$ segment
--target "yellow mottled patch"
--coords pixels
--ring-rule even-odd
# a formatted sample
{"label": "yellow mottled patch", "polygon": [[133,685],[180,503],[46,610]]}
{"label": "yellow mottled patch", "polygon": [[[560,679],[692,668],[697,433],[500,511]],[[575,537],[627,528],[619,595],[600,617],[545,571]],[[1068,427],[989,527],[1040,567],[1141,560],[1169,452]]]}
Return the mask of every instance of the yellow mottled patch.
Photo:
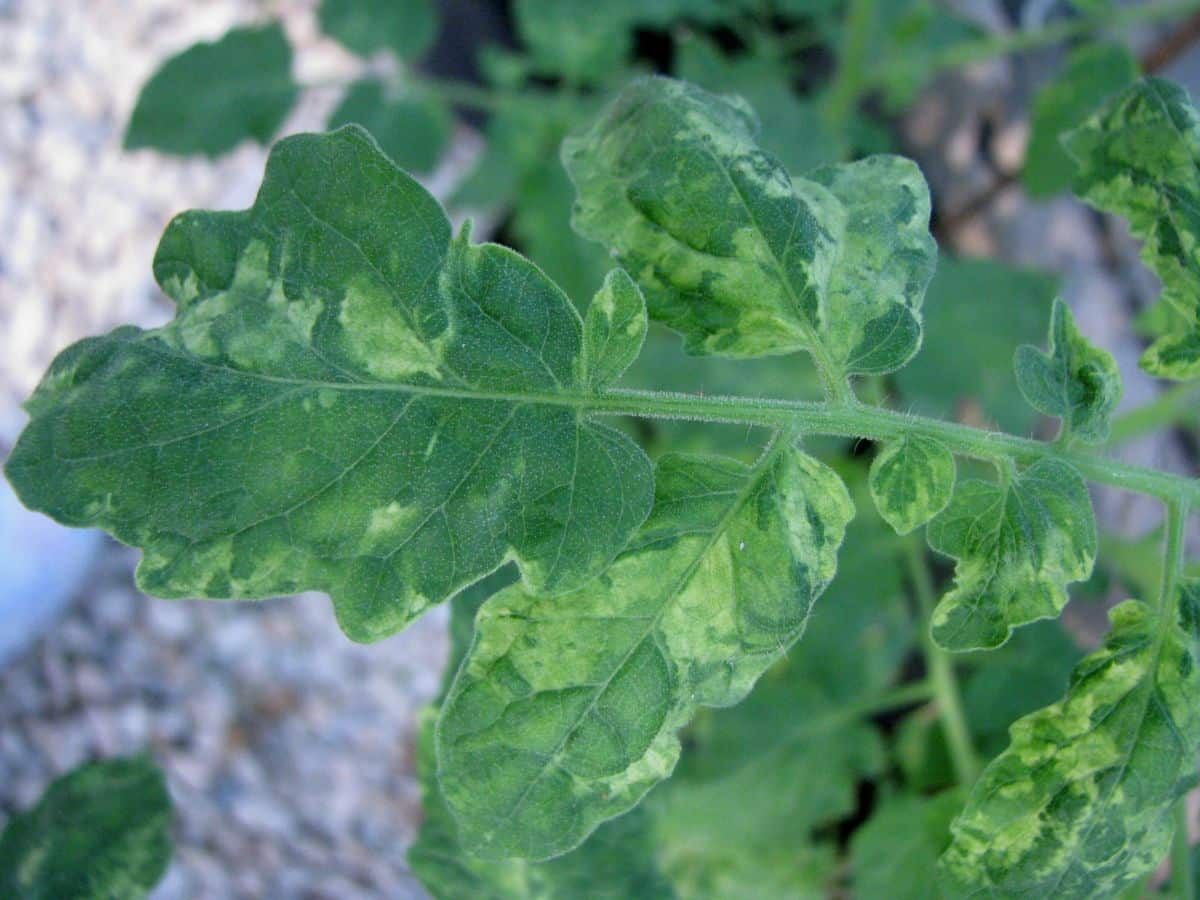
{"label": "yellow mottled patch", "polygon": [[406,536],[414,524],[419,521],[422,515],[421,510],[414,507],[403,506],[396,501],[384,506],[373,509],[370,513],[362,540],[364,552],[370,552],[389,547]]}
{"label": "yellow mottled patch", "polygon": [[425,342],[414,330],[404,312],[384,288],[368,278],[363,277],[351,282],[346,292],[339,316],[339,321],[344,331],[344,343],[347,350],[370,374],[385,379],[402,379],[420,374],[441,380],[440,366],[445,334],[431,342]]}

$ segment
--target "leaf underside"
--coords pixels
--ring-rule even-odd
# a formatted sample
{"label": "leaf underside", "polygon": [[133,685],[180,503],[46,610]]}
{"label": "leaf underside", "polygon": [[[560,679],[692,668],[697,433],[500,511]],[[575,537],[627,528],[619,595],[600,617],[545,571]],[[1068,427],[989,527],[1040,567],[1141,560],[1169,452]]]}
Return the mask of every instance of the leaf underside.
{"label": "leaf underside", "polygon": [[572,589],[605,567],[644,520],[652,499],[651,465],[631,440],[583,415],[583,325],[567,298],[532,264],[505,248],[451,239],[450,224],[432,196],[390,162],[363,131],[349,127],[329,135],[289,137],[274,148],[256,204],[248,212],[186,212],[171,223],[155,256],[155,277],[178,305],[175,320],[152,332],[127,327],[64,350],[28,404],[31,420],[12,453],[6,472],[24,503],[70,525],[97,526],[145,552],[137,577],[147,593],[167,597],[256,598],[316,588],[332,595],[342,628],[356,640],[374,640],[395,632],[424,610],[513,558],[533,589],[551,592]]}
{"label": "leaf underside", "polygon": [[838,476],[812,458],[784,445],[752,468],[714,457],[666,456],[657,464],[655,508],[631,546],[606,573],[574,593],[551,601],[519,585],[502,592],[484,605],[477,619],[476,640],[443,708],[438,737],[439,779],[468,851],[489,858],[512,856],[543,859],[572,849],[600,823],[629,809],[654,785],[669,775],[681,750],[677,733],[699,706],[729,705],[742,698],[762,672],[802,634],[813,601],[833,576],[838,546],[854,509]]}
{"label": "leaf underside", "polygon": [[1066,585],[1089,577],[1098,547],[1096,527],[1086,483],[1070,465],[1056,460],[1041,460],[1016,476],[1005,486],[977,480],[960,481],[947,508],[929,524],[927,535],[932,548],[957,560],[955,585],[934,611],[930,628],[935,641],[946,650],[959,651],[994,648],[1004,643],[1015,626],[1058,615],[1068,600]]}

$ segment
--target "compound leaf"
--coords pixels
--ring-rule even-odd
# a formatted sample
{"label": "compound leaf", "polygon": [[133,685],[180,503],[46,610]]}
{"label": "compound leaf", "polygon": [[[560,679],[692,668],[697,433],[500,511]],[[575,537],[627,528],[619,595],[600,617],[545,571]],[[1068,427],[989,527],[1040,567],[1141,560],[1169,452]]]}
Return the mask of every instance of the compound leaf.
{"label": "compound leaf", "polygon": [[231,150],[248,138],[264,145],[272,139],[295,102],[299,90],[291,75],[292,51],[280,24],[263,26],[232,29],[216,42],[200,42],[166,61],[142,88],[126,131],[124,142],[126,149],[148,147],[176,155],[199,154],[213,157]]}
{"label": "compound leaf", "polygon": [[1174,833],[1171,810],[1175,800],[1195,783],[1195,747],[1200,738],[1200,682],[1190,636],[1171,618],[1131,599],[1111,610],[1112,629],[1103,646],[1076,666],[1066,698],[1011,725],[1011,746],[988,766],[972,790],[965,809],[952,826],[953,840],[941,862],[948,881],[955,889],[969,896],[1109,898],[1159,864]]}
{"label": "compound leaf", "polygon": [[837,550],[854,509],[839,477],[816,460],[786,445],[779,445],[753,468],[721,458],[667,455],[656,466],[656,507],[631,546],[602,576],[570,595],[551,600],[519,586],[501,592],[480,609],[475,642],[444,707],[438,735],[439,778],[466,847],[479,856],[545,858],[571,849],[600,823],[629,809],[655,784],[669,775],[681,750],[677,732],[701,706],[730,705],[743,697],[762,672],[802,634],[812,603],[834,574]]}
{"label": "compound leaf", "polygon": [[322,0],[317,14],[321,29],[351,51],[361,56],[369,56],[381,50],[391,50],[403,60],[418,58],[428,50],[437,34],[438,21],[430,0]]}
{"label": "compound leaf", "polygon": [[1058,614],[1067,602],[1066,584],[1089,577],[1097,551],[1097,530],[1086,485],[1075,469],[1061,460],[1040,460],[1002,486],[978,480],[960,482],[948,507],[930,523],[927,533],[932,548],[957,560],[955,585],[935,609],[931,625],[933,638],[943,648],[954,651],[995,648],[1005,643],[1014,627]]}
{"label": "compound leaf", "polygon": [[584,235],[609,246],[645,292],[650,315],[683,334],[689,353],[745,357],[807,350],[822,362],[822,369],[836,373],[889,371],[903,363],[920,345],[919,307],[933,266],[934,246],[928,234],[929,196],[923,178],[912,163],[890,157],[874,157],[852,164],[818,170],[811,179],[791,178],[778,162],[756,146],[754,114],[736,98],[721,98],[682,82],[653,77],[633,82],[588,130],[564,141],[564,160],[578,193],[573,225]]}
{"label": "compound leaf", "polygon": [[607,566],[645,517],[652,501],[652,471],[643,453],[627,438],[582,413],[588,390],[579,380],[583,325],[565,295],[533,265],[508,249],[451,238],[450,224],[432,196],[390,162],[364,132],[351,126],[332,134],[294,136],[275,146],[256,204],[247,212],[185,212],[167,228],[155,260],[156,278],[178,306],[174,321],[152,332],[126,327],[63,351],[27,406],[33,417],[8,461],[7,472],[23,502],[70,525],[99,526],[146,553],[137,574],[144,590],[160,596],[254,598],[317,588],[332,595],[342,628],[356,640],[375,640],[396,631],[425,609],[513,558],[535,591],[568,591]]}
{"label": "compound leaf", "polygon": [[933,518],[950,502],[956,475],[955,461],[952,454],[936,440],[912,435],[906,435],[883,444],[871,465],[869,480],[871,494],[878,510],[888,524],[899,534],[906,534]]}
{"label": "compound leaf", "polygon": [[1120,399],[1122,388],[1121,376],[1115,360],[1110,353],[1091,344],[1078,329],[1070,308],[1057,298],[1052,311],[1049,335],[1049,352],[1044,354],[1030,344],[1017,348],[1014,361],[1017,383],[1022,395],[1039,412],[1062,419],[1063,436],[1072,436],[1091,443],[1102,443],[1108,436],[1111,415]]}
{"label": "compound leaf", "polygon": [[339,105],[330,116],[326,127],[332,130],[347,124],[358,124],[370,132],[384,151],[403,169],[418,173],[428,173],[436,167],[449,144],[453,123],[450,111],[438,98],[421,93],[390,97],[384,84],[376,78],[366,78],[352,85]]}
{"label": "compound leaf", "polygon": [[1141,358],[1141,367],[1151,374],[1164,378],[1188,379],[1200,376],[1200,212],[1200,118],[1183,88],[1157,78],[1143,79],[1118,95],[1088,121],[1064,137],[1064,146],[1079,166],[1074,190],[1095,207],[1127,217],[1132,233],[1143,242],[1142,258],[1163,282],[1163,298],[1181,315],[1180,329],[1157,340]]}
{"label": "compound leaf", "polygon": [[1107,98],[1131,84],[1138,76],[1137,62],[1127,48],[1120,44],[1086,43],[1071,53],[1062,72],[1052,81],[1041,88],[1034,99],[1031,120],[1031,134],[1021,174],[1022,183],[1032,197],[1047,198],[1071,186],[1076,166],[1060,143],[1060,135],[1082,124]]}
{"label": "compound leaf", "polygon": [[623,270],[615,269],[607,275],[602,287],[590,304],[584,321],[583,350],[584,380],[595,389],[603,388],[615,381],[639,355],[644,342],[648,326],[644,300],[637,286]]}
{"label": "compound leaf", "polygon": [[0,896],[33,900],[101,900],[145,897],[160,880],[168,867],[172,849],[170,830],[171,804],[162,773],[147,755],[107,760],[82,766],[51,783],[35,807],[10,819],[0,838]]}

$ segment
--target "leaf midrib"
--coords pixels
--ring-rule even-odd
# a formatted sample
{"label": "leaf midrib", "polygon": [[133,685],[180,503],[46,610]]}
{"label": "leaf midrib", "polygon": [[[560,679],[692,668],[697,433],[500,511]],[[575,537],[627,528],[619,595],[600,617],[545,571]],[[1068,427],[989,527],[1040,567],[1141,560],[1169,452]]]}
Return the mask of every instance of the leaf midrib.
{"label": "leaf midrib", "polygon": [[777,432],[774,438],[774,446],[769,446],[748,474],[747,484],[738,493],[730,508],[713,527],[710,537],[666,593],[660,607],[649,620],[645,629],[632,640],[626,653],[613,667],[609,677],[594,685],[598,688],[591,702],[580,713],[565,731],[562,739],[547,756],[547,761],[529,783],[508,812],[499,819],[497,826],[509,821],[525,803],[533,789],[550,770],[560,764],[559,758],[567,743],[609,688],[613,680],[643,643],[659,625],[672,600],[690,580],[702,561],[725,533],[730,523],[759,485],[763,476],[780,454],[790,447],[790,441],[780,439],[781,435]]}

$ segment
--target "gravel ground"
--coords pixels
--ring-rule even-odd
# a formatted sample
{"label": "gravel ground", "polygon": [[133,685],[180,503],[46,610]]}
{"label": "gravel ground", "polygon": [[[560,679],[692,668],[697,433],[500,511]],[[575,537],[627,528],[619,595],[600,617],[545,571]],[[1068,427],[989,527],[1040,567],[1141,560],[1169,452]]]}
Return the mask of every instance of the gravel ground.
{"label": "gravel ground", "polygon": [[[253,604],[148,601],[131,584],[136,554],[106,541],[69,614],[42,640],[0,672],[0,815],[29,806],[50,779],[86,759],[151,748],[167,772],[177,807],[177,854],[156,898],[402,898],[423,896],[403,862],[420,814],[412,757],[417,713],[435,691],[445,653],[445,610],[436,610],[400,636],[370,647],[354,645],[340,635],[327,600],[317,595]],[[148,273],[158,235],[171,214],[188,207],[236,208],[248,205],[261,176],[265,151],[249,145],[216,161],[183,161],[120,151],[120,133],[140,85],[164,56],[272,8],[280,9],[300,50],[296,68],[303,81],[345,74],[355,63],[315,33],[311,0],[202,0],[0,0],[0,252],[0,459],[24,421],[18,407],[55,352],[79,337],[131,321],[150,326],[170,314]],[[1126,405],[1144,403],[1158,388],[1135,370],[1138,347],[1127,332],[1131,312],[1158,291],[1137,266],[1135,245],[1070,200],[1033,207],[1012,190],[947,242],[961,252],[996,255],[1063,273],[1063,295],[1082,315],[1083,330],[1117,353],[1127,378]],[[981,116],[996,124],[989,154],[1002,165],[1019,159],[1026,136],[1017,120],[1030,88],[1047,71],[1027,62],[1019,68],[1003,63],[975,67],[942,81],[906,119],[907,137],[949,209],[989,183],[979,139]],[[1105,526],[1136,535],[1156,523],[1156,509],[1104,492],[1097,504]],[[1177,469],[1189,465],[1178,443],[1159,437],[1126,448],[1132,460]],[[286,128],[317,128],[335,96],[308,95]],[[435,194],[446,189],[477,147],[464,132],[452,163],[434,179]],[[1200,66],[1195,52],[1170,73],[1198,91]],[[973,0],[983,19],[994,18],[997,4]],[[1071,620],[1084,639],[1094,636],[1095,622]],[[6,565],[0,548],[0,590]]]}
{"label": "gravel ground", "polygon": [[413,838],[421,807],[413,758],[417,714],[436,690],[446,650],[444,609],[436,610],[400,635],[376,645],[355,645],[341,635],[327,599],[316,594],[254,604],[153,601],[137,593],[129,580],[136,553],[110,544],[80,592],[81,602],[30,652],[0,674],[0,811],[30,806],[51,778],[88,759],[150,749],[166,771],[177,810],[176,855],[156,898],[404,898],[425,896],[405,867],[404,852]]}

